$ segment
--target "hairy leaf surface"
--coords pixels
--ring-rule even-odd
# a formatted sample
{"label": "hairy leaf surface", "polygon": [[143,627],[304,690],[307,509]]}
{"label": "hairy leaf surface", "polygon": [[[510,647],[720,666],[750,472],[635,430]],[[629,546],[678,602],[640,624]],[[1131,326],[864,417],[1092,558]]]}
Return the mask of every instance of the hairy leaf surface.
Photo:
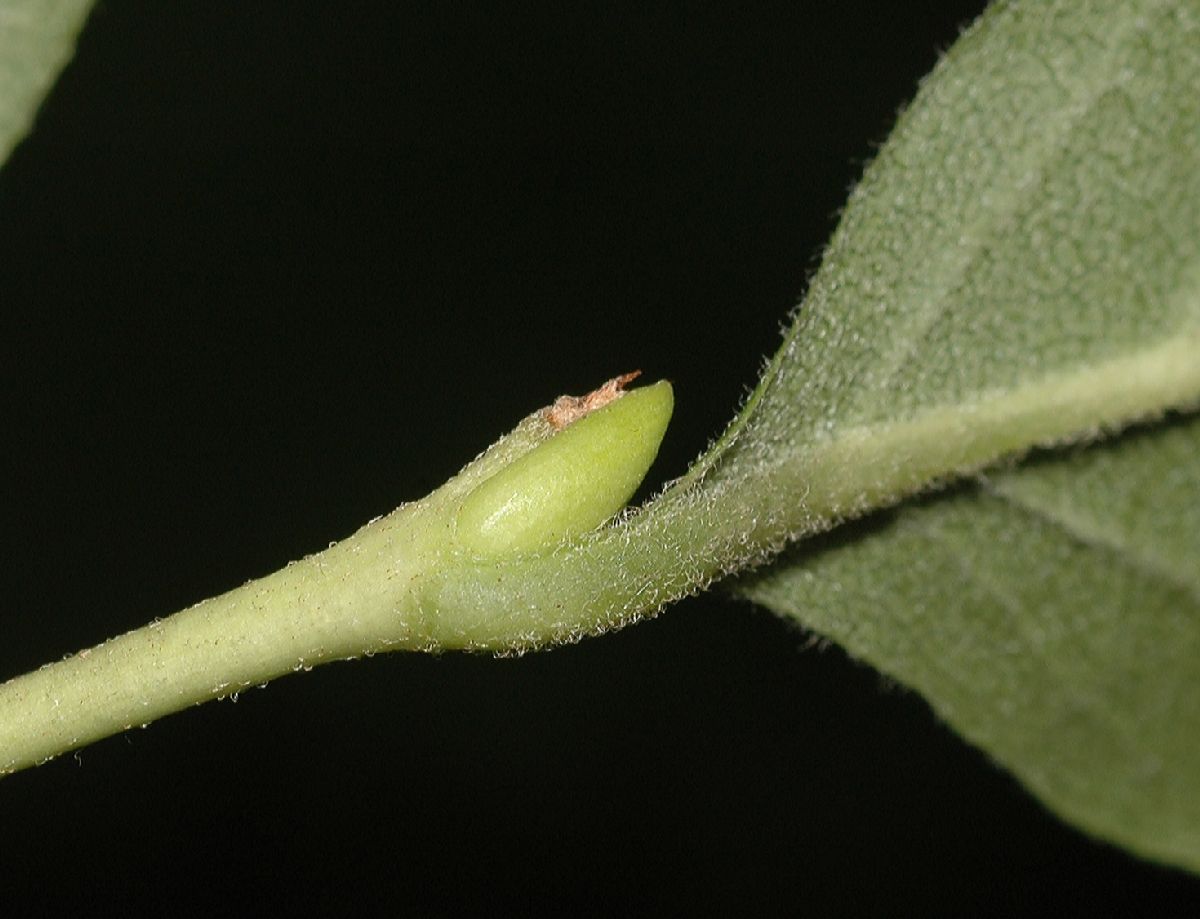
{"label": "hairy leaf surface", "polygon": [[738,588],[743,594],[833,639],[886,673],[921,692],[942,718],[1009,768],[1054,809],[1091,831],[1159,859],[1200,869],[1200,573],[1195,550],[1200,542],[1200,420],[1194,415],[1063,456],[1049,455],[950,494],[905,507],[799,548]]}
{"label": "hairy leaf surface", "polygon": [[[1200,78],[1198,11],[1186,3],[998,5],[953,49],[856,193],[748,430],[754,451],[839,440],[848,426],[882,432],[923,417],[941,418],[890,458],[871,457],[867,468],[916,467],[937,441],[970,442],[1000,405],[1014,411],[995,433],[1021,433],[1027,445],[1069,439],[1035,421],[1039,406],[1051,406],[1050,426],[1085,403],[1115,405],[1160,372],[1184,384],[1158,406],[1195,404],[1200,351],[1200,97],[1188,89]],[[1192,416],[1061,457],[1047,456],[954,494],[914,505],[790,555],[742,589],[748,596],[794,618],[921,692],[948,722],[1012,770],[1051,807],[1089,830],[1158,858],[1200,869],[1200,522],[1200,423]],[[1094,415],[1096,429],[1118,426],[1140,413],[1123,408]],[[881,503],[870,493],[858,506]]]}

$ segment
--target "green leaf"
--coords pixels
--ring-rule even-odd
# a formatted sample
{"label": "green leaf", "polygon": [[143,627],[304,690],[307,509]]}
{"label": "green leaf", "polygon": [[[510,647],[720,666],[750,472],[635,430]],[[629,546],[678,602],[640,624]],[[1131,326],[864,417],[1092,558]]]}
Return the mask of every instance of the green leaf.
{"label": "green leaf", "polygon": [[739,585],[740,593],[817,631],[922,694],[949,724],[1009,768],[1050,807],[1089,831],[1155,858],[1200,870],[1200,580],[1195,549],[1200,540],[1200,418],[1193,416],[1168,425],[1132,432],[1109,444],[1047,457],[943,497],[903,508],[799,548],[766,572]]}
{"label": "green leaf", "polygon": [[846,471],[835,478],[863,487],[838,505],[871,506],[918,470],[943,472],[955,446],[960,469],[1009,450],[1057,440],[1200,398],[1200,96],[1189,90],[1200,76],[1200,26],[1194,6],[1155,2],[1059,3],[999,4],[942,61],[855,192],[794,326],[764,385],[738,449],[776,463],[785,452],[803,459],[840,439],[847,461],[865,463],[882,490]]}
{"label": "green leaf", "polygon": [[[926,455],[986,437],[990,446],[1049,443],[1074,436],[1050,428],[1070,415],[1077,432],[1118,426],[1140,413],[1125,401],[1133,390],[1175,391],[1156,407],[1195,405],[1200,353],[1200,98],[1190,89],[1200,77],[1200,23],[1191,5],[1146,3],[998,5],[949,53],[856,193],[749,428],[770,433],[760,450],[842,440],[857,426],[865,443],[892,441],[895,428],[915,429],[896,456],[847,453],[846,460],[872,470],[885,487],[837,503],[845,511],[885,503],[900,470],[928,469]],[[739,588],[747,595],[815,630],[922,693],[944,719],[1014,772],[1052,808],[1092,832],[1154,857],[1200,870],[1200,564],[1200,421],[1190,418],[994,477],[986,485],[915,505],[806,547]]]}
{"label": "green leaf", "polygon": [[15,146],[30,131],[36,110],[55,79],[72,55],[76,38],[91,6],[91,0],[7,0],[0,8],[0,165],[4,162]]}

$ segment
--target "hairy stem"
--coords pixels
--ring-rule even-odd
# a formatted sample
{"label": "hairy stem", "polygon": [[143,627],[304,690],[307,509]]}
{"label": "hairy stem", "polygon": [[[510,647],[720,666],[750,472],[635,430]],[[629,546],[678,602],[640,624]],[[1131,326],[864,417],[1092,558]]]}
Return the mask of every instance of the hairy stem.
{"label": "hairy stem", "polygon": [[442,570],[517,553],[538,553],[547,539],[553,542],[599,525],[624,506],[654,460],[673,408],[671,386],[664,382],[625,394],[620,388],[628,374],[581,401],[564,425],[559,405],[532,415],[432,495],[372,522],[347,539],[268,576],[0,686],[0,774],[11,773],[132,726],[324,662],[388,650],[424,650],[462,646],[463,625],[455,611],[429,605],[426,584]]}

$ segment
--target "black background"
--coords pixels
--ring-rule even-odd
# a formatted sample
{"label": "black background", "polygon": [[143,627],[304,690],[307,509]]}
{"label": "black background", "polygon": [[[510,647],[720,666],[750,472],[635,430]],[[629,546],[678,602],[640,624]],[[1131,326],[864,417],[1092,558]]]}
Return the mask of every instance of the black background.
{"label": "black background", "polygon": [[[18,673],[263,574],[430,490],[532,408],[635,367],[675,381],[678,410],[652,480],[677,476],[732,414],[803,288],[850,184],[935,59],[982,3],[794,3],[785,12],[587,8],[539,10],[399,4],[101,1],[33,133],[0,174],[0,272],[4,521],[2,678]],[[1001,771],[938,724],[924,703],[834,650],[817,651],[797,629],[714,592],[615,636],[520,659],[394,655],[322,668],[100,743],[0,783],[0,911],[24,902],[150,905],[174,912],[506,909],[549,903],[578,910],[673,909],[697,899],[770,914],[1132,911],[1198,897],[1197,882],[1090,841],[1050,816]]]}

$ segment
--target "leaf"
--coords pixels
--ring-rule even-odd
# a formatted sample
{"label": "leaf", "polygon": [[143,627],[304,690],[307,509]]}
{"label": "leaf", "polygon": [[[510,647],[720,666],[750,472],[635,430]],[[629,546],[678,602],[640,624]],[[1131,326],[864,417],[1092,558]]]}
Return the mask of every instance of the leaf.
{"label": "leaf", "polygon": [[746,596],[800,622],[921,693],[943,719],[1011,770],[1051,808],[1091,832],[1158,859],[1200,870],[1200,569],[1195,559],[1200,537],[1200,416],[1133,432],[1109,444],[1047,457],[941,498],[910,506],[801,548],[737,588]]}
{"label": "leaf", "polygon": [[774,464],[787,452],[803,461],[841,440],[844,459],[868,466],[876,482],[860,482],[852,470],[837,471],[830,490],[852,483],[864,491],[834,503],[851,508],[879,504],[875,493],[923,468],[944,471],[949,440],[960,449],[959,468],[1014,448],[1052,441],[1200,397],[1200,99],[1188,90],[1200,75],[1197,10],[1176,3],[1000,3],[958,43],[925,84],[921,94],[853,195],[806,300],[763,386],[738,447]]}
{"label": "leaf", "polygon": [[[999,5],[947,56],[855,195],[802,314],[750,428],[790,429],[787,443],[844,439],[847,426],[861,425],[866,440],[917,418],[939,418],[896,457],[846,455],[873,470],[924,465],[925,434],[961,442],[1008,404],[1015,414],[994,429],[1001,436],[1023,431],[1029,444],[1055,440],[1036,418],[1038,404],[1063,413],[1146,386],[1147,375],[1188,381],[1165,405],[1193,405],[1199,356],[1200,100],[1188,89],[1200,75],[1198,11],[1184,4]],[[1017,774],[1047,804],[1082,827],[1153,857],[1200,870],[1200,664],[1200,422],[1193,417],[1064,457],[1049,457],[939,500],[923,502],[795,553],[739,590],[796,619],[922,693],[943,718]],[[871,493],[840,505],[852,509],[881,503]],[[1100,429],[1117,419],[1096,416]]]}
{"label": "leaf", "polygon": [[7,0],[0,9],[0,165],[4,162],[17,144],[30,130],[37,107],[73,53],[76,38],[91,6],[91,0]]}

